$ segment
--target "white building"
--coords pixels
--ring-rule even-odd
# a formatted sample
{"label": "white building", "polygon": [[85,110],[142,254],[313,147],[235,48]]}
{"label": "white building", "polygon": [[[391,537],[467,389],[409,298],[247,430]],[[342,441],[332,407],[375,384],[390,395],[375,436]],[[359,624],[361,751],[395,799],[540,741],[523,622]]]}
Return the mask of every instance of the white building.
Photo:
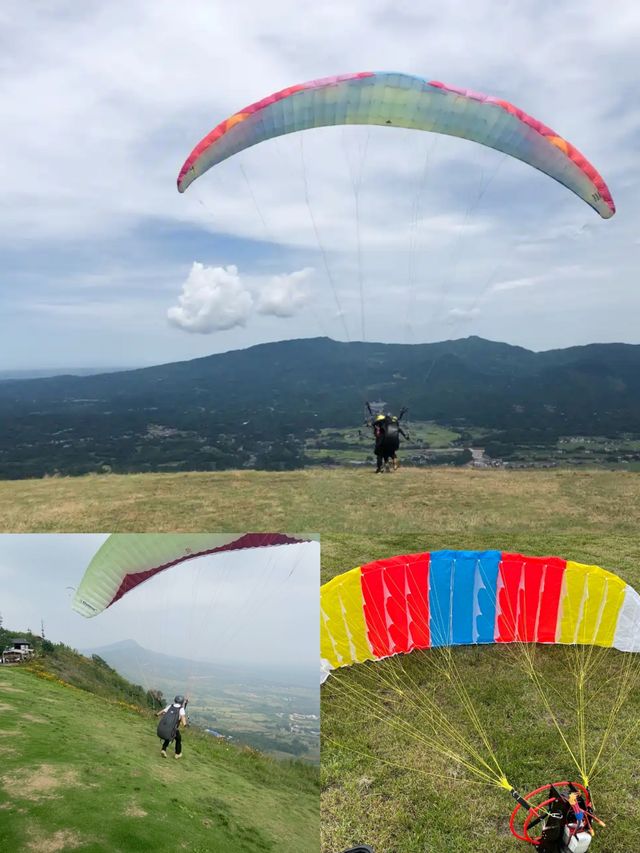
{"label": "white building", "polygon": [[3,651],[1,659],[3,664],[12,663],[20,663],[32,657],[34,650],[26,639],[22,638],[17,638],[12,641],[12,644]]}

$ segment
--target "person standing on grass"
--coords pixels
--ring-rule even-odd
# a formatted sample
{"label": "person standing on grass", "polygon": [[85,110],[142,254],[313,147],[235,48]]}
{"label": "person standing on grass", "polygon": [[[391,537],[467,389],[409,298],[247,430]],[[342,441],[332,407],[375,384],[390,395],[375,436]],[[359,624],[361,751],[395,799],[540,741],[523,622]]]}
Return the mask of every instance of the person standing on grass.
{"label": "person standing on grass", "polygon": [[187,726],[186,709],[187,700],[181,695],[176,695],[174,701],[158,712],[154,716],[162,716],[157,728],[157,734],[163,741],[161,749],[161,756],[167,758],[167,749],[171,742],[175,740],[175,759],[180,759],[182,756],[182,741],[180,728]]}
{"label": "person standing on grass", "polygon": [[383,471],[384,461],[385,428],[386,422],[385,414],[378,414],[371,425],[374,433],[374,453],[376,457],[376,461],[377,465],[375,473],[380,473]]}

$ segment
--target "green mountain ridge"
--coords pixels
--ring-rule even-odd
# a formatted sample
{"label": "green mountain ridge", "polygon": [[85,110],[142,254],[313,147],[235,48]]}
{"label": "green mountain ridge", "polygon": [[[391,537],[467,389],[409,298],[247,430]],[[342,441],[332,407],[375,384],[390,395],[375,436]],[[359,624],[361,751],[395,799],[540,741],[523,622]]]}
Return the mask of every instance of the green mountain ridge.
{"label": "green mountain ridge", "polygon": [[549,445],[563,436],[605,436],[640,435],[640,344],[598,344],[541,352],[471,337],[465,339],[418,345],[337,342],[326,338],[284,341],[187,361],[94,376],[65,376],[0,383],[0,476],[6,479],[111,472],[200,471],[245,468],[290,470],[313,462],[305,454],[305,442],[323,428],[348,429],[361,426],[364,400],[382,400],[392,409],[409,406],[412,418],[464,430],[473,427],[485,430],[494,444]]}

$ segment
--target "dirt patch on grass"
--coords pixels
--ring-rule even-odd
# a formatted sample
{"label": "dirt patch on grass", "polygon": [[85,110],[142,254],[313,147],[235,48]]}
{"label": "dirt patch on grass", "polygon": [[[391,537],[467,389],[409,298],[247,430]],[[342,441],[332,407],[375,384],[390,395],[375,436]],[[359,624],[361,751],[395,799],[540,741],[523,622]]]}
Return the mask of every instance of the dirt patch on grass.
{"label": "dirt patch on grass", "polygon": [[8,704],[0,702],[0,712],[5,711],[13,711],[14,707]]}
{"label": "dirt patch on grass", "polygon": [[21,719],[27,720],[28,722],[39,723],[47,723],[48,721],[44,718],[34,715],[27,713],[21,715]]}
{"label": "dirt patch on grass", "polygon": [[74,770],[65,769],[50,765],[43,764],[38,767],[25,769],[2,777],[3,786],[5,790],[12,798],[25,799],[36,801],[55,797],[60,788],[80,784],[78,773]]}
{"label": "dirt patch on grass", "polygon": [[125,810],[125,815],[129,817],[135,817],[140,818],[145,817],[149,814],[147,812],[135,803],[130,803],[128,807]]}
{"label": "dirt patch on grass", "polygon": [[52,835],[47,834],[35,835],[32,831],[30,834],[30,839],[27,845],[27,849],[37,851],[37,853],[56,853],[59,851],[67,850],[76,848],[87,843],[78,834],[69,830],[60,830]]}
{"label": "dirt patch on grass", "polygon": [[154,778],[162,782],[167,782],[172,784],[174,780],[174,776],[173,772],[174,768],[173,765],[178,764],[175,760],[172,760],[170,764],[167,759],[159,759],[163,761],[163,764],[152,768],[151,773]]}
{"label": "dirt patch on grass", "polygon": [[0,682],[0,689],[6,692],[17,693],[22,693],[26,692],[21,688],[17,688],[5,682]]}

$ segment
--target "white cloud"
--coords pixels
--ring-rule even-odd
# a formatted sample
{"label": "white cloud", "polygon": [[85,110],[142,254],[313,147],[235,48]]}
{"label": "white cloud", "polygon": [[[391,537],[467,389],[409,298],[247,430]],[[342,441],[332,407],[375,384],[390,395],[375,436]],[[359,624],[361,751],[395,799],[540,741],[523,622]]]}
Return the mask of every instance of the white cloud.
{"label": "white cloud", "polygon": [[551,284],[555,287],[566,286],[573,286],[576,282],[583,286],[585,281],[599,278],[599,271],[577,264],[565,264],[549,268],[542,274],[506,280],[493,284],[489,289],[489,293],[494,293],[536,287],[540,285]]}
{"label": "white cloud", "polygon": [[491,286],[490,291],[495,293],[505,291],[515,290],[524,288],[533,287],[542,282],[548,277],[544,276],[538,276],[536,277],[526,277],[499,282]]}
{"label": "white cloud", "polygon": [[309,302],[309,290],[304,286],[315,272],[311,267],[288,274],[275,275],[260,288],[256,302],[256,309],[258,313],[280,317],[292,317]]}
{"label": "white cloud", "polygon": [[470,322],[478,316],[480,312],[478,306],[466,309],[457,307],[448,311],[445,321],[449,326],[459,322]]}
{"label": "white cloud", "polygon": [[167,315],[170,324],[189,332],[203,334],[245,325],[253,307],[253,297],[241,280],[236,267],[232,265],[225,267],[206,267],[200,263],[194,262],[189,275],[182,288],[182,292],[178,299],[179,305],[169,308]]}
{"label": "white cloud", "polygon": [[188,332],[206,334],[245,326],[254,311],[260,314],[281,318],[293,317],[308,303],[310,295],[305,285],[315,271],[311,268],[265,277],[241,277],[236,266],[209,267],[195,261],[178,297],[178,304],[168,309],[167,314],[169,323]]}

